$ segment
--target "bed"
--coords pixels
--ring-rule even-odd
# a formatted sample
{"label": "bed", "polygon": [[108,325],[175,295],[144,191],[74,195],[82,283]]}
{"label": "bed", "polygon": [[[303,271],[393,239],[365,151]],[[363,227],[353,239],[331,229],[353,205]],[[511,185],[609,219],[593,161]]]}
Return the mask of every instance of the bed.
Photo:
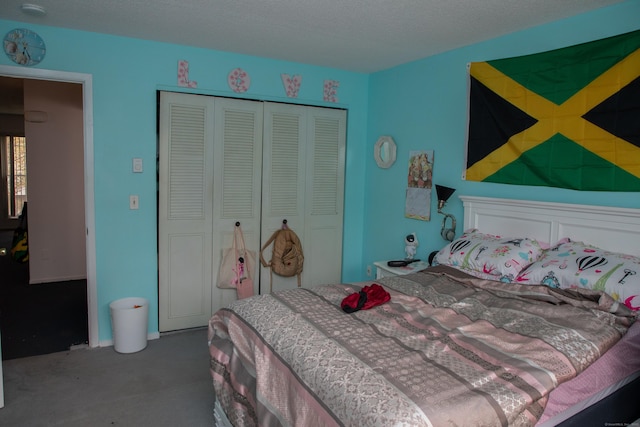
{"label": "bed", "polygon": [[[488,240],[455,252],[453,246],[477,236],[466,233],[443,248],[436,258],[439,265],[414,274],[351,284],[334,284],[283,291],[238,301],[214,314],[209,323],[210,368],[216,396],[216,419],[219,425],[296,425],[306,426],[339,425],[427,425],[601,425],[630,422],[640,417],[637,401],[640,379],[640,322],[635,322],[639,300],[630,295],[630,283],[638,277],[629,266],[640,253],[640,210],[461,196],[465,209],[464,230],[473,230],[484,239],[510,237],[510,253],[499,274],[485,261],[479,269],[487,276],[469,274],[468,268],[491,252]],[[554,270],[556,283],[567,270],[555,257],[571,252],[564,245],[588,243],[587,256],[580,256],[580,271],[605,271],[596,248],[604,248],[609,259],[619,253],[623,260],[606,274],[615,288],[566,287],[525,282],[540,269]],[[391,301],[347,314],[340,306],[347,298],[371,288],[375,284],[383,286]]]}

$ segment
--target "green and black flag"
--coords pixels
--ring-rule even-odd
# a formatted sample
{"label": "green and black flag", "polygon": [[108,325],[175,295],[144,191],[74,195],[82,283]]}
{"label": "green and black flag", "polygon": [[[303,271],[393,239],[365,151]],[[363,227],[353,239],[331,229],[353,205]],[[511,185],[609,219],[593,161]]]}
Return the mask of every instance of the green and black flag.
{"label": "green and black flag", "polygon": [[466,180],[512,184],[559,187],[580,190],[611,191],[640,191],[640,30],[571,47],[525,56],[470,64],[469,135],[467,143]]}

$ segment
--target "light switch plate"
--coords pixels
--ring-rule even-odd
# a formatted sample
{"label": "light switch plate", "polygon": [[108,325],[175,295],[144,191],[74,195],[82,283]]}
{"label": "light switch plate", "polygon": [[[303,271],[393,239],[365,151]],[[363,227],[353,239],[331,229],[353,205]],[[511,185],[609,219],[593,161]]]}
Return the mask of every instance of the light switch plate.
{"label": "light switch plate", "polygon": [[130,208],[131,210],[135,210],[139,209],[139,200],[138,195],[130,195]]}
{"label": "light switch plate", "polygon": [[143,172],[143,163],[142,158],[133,158],[133,172],[135,173],[139,173]]}

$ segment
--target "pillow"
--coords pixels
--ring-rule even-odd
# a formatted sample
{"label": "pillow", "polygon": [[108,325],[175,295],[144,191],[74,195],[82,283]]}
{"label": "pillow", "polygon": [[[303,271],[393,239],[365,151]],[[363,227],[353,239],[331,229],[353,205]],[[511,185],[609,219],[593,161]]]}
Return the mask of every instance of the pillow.
{"label": "pillow", "polygon": [[475,229],[471,229],[439,251],[435,258],[438,264],[452,266],[479,278],[509,282],[513,281],[526,266],[537,260],[544,250],[538,241],[527,238],[504,237],[482,233]]}
{"label": "pillow", "polygon": [[536,261],[518,275],[516,282],[526,284],[544,284],[551,287],[568,288],[585,288],[607,292],[615,300],[623,303],[631,309],[636,311],[640,309],[640,257],[608,251],[587,244],[582,242],[569,240],[561,243],[548,250]]}

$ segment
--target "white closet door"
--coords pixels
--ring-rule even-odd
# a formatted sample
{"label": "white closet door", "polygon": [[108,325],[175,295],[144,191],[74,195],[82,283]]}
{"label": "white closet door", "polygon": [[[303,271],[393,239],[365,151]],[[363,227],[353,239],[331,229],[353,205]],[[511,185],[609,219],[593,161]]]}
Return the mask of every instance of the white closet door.
{"label": "white closet door", "polygon": [[331,283],[339,283],[341,279],[343,226],[346,135],[346,111],[326,108],[307,107],[308,119],[307,135],[306,178],[305,221],[304,236],[308,244],[305,252],[304,277],[306,286]]}
{"label": "white closet door", "polygon": [[[306,286],[339,282],[341,275],[346,115],[342,110],[162,92],[160,105],[159,222],[159,304],[160,332],[206,325],[212,313],[236,300],[236,290],[217,288],[218,275],[224,249],[232,246],[235,223],[241,223],[247,249],[256,253],[256,264],[253,271],[254,293],[297,287],[297,278],[274,275],[271,289],[271,270],[259,267],[260,247],[285,220],[301,239],[305,256],[302,284]],[[271,260],[271,247],[265,251],[265,259]]]}
{"label": "white closet door", "polygon": [[[264,127],[262,241],[266,241],[274,231],[281,227],[283,218],[288,221],[288,226],[295,231],[301,240],[305,257],[302,281],[303,286],[339,282],[341,278],[343,212],[344,208],[344,176],[346,129],[346,111],[323,108],[270,103],[265,103],[265,123]],[[273,274],[273,291],[297,287],[297,277],[285,278]],[[269,292],[270,272],[267,268],[261,270],[261,292]],[[265,257],[268,261],[271,256],[271,247],[265,251]]]}
{"label": "white closet door", "polygon": [[254,293],[259,293],[258,269],[260,242],[261,184],[263,108],[262,102],[216,98],[215,103],[215,142],[213,150],[214,165],[213,200],[213,293],[212,308],[214,312],[230,303],[236,299],[236,290],[217,288],[217,280],[223,249],[232,247],[235,223],[239,222],[243,231],[246,248],[255,252],[256,262],[253,267]]}
{"label": "white closet door", "polygon": [[212,205],[213,155],[211,151],[213,138],[213,97],[161,92],[160,100],[159,193],[159,231],[159,328],[162,332],[206,325],[211,315],[212,269]]}
{"label": "white closet door", "polygon": [[[266,242],[274,232],[282,227],[283,220],[287,220],[287,224],[299,237],[305,251],[304,238],[304,195],[307,172],[305,168],[306,147],[303,141],[306,136],[306,120],[305,107],[293,105],[273,103],[264,103],[264,130],[262,176],[262,242]],[[270,269],[261,267],[261,293],[297,287],[297,277],[282,277],[271,273]],[[271,260],[272,244],[263,254],[267,262]],[[302,278],[306,271],[306,258]]]}

